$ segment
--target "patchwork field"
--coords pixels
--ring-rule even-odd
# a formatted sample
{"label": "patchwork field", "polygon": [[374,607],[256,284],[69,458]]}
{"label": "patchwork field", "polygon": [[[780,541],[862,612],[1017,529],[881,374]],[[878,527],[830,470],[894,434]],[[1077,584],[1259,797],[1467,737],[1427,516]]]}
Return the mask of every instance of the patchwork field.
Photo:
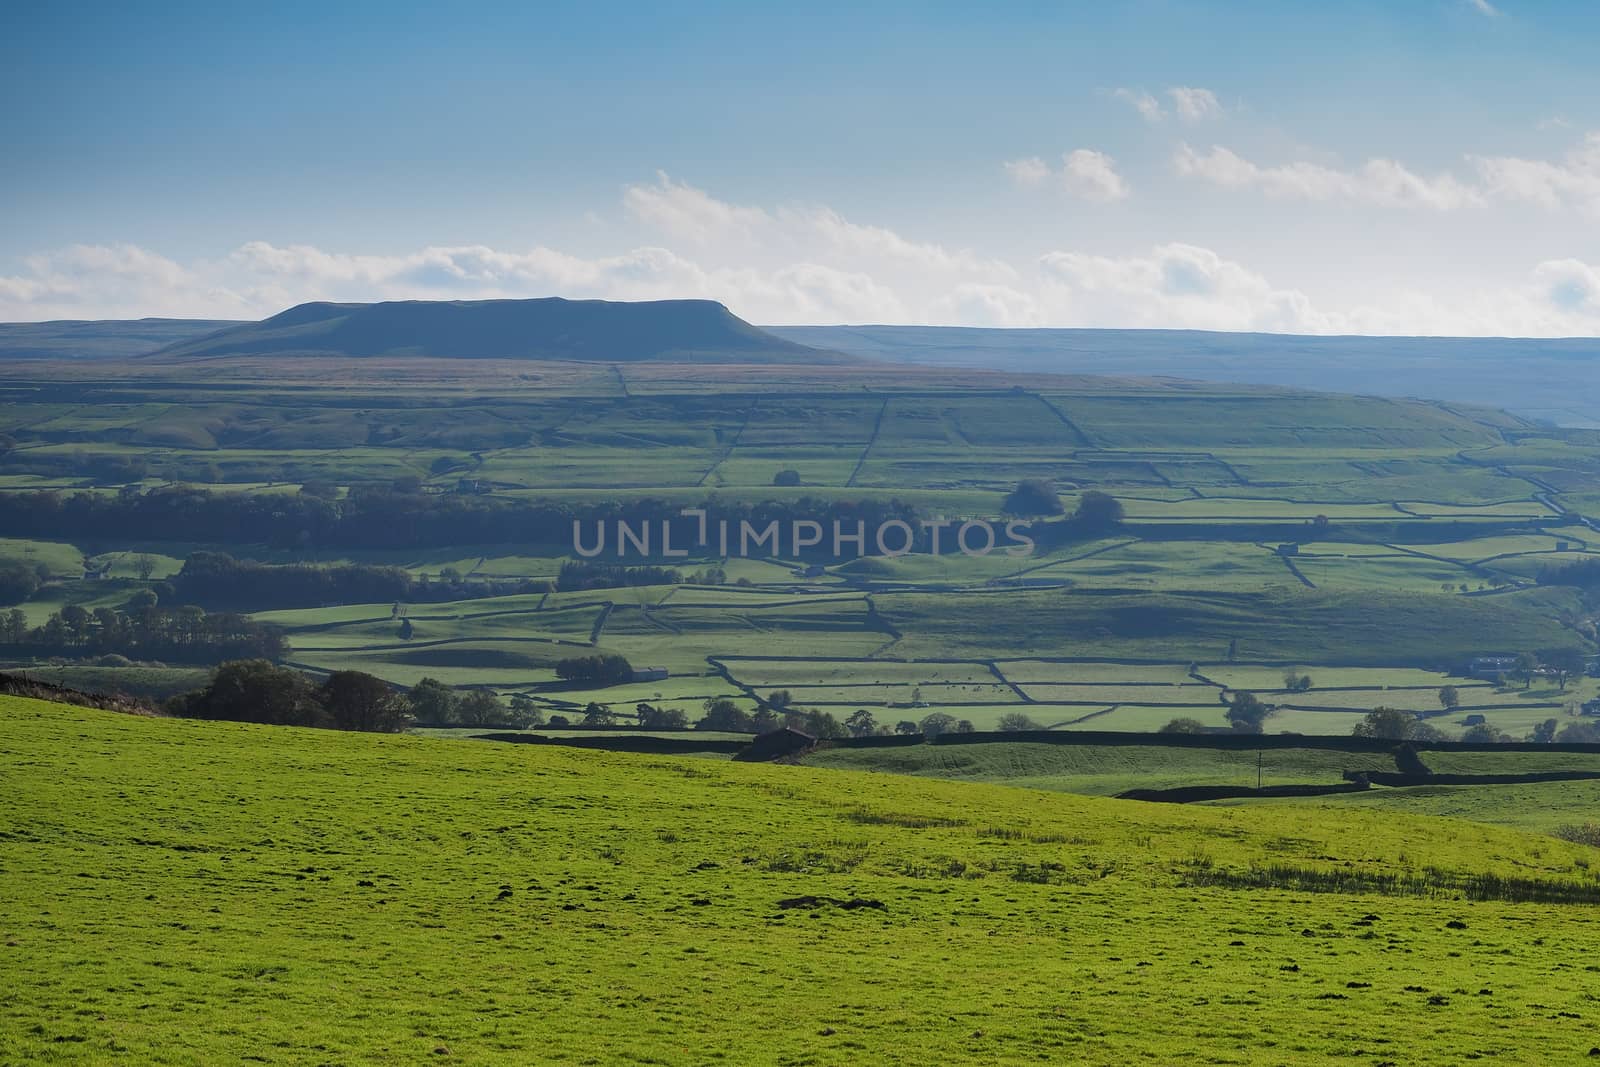
{"label": "patchwork field", "polygon": [[[197,549],[268,562],[401,567],[412,581],[455,582],[453,597],[354,603],[335,597],[247,612],[286,631],[291,661],[317,673],[355,667],[405,687],[429,676],[456,687],[528,694],[552,711],[597,701],[625,714],[643,699],[694,713],[707,698],[753,702],[786,687],[801,704],[897,721],[945,711],[984,729],[1013,711],[1060,728],[1156,728],[1177,713],[1217,726],[1226,687],[1262,690],[1280,709],[1269,729],[1342,733],[1377,703],[1432,712],[1435,692],[1470,656],[1573,647],[1594,654],[1595,596],[1541,581],[1552,568],[1595,558],[1600,538],[1583,514],[1600,495],[1600,436],[1467,406],[1190,382],[1018,375],[898,366],[525,365],[494,360],[345,363],[240,359],[203,367],[113,362],[0,366],[8,447],[0,456],[1,561],[35,569],[45,584],[19,606],[33,627],[65,607],[123,610],[140,590],[160,591]],[[1001,520],[1006,496],[1023,477],[1051,481],[1069,515],[1091,490],[1115,496],[1125,516],[1114,528],[1078,532],[1055,518],[1035,518],[1032,555],[937,553],[846,559],[783,552],[625,559],[674,568],[683,583],[547,592],[575,553],[566,520],[496,524],[498,509],[728,509],[739,514],[809,514],[823,508],[901,507],[914,517]],[[670,683],[578,692],[556,684],[554,663],[587,648],[670,670]],[[1514,692],[1468,687],[1461,708],[1523,733],[1589,693]],[[87,663],[0,651],[0,665],[61,670],[94,687],[141,684],[175,665]],[[162,522],[154,506],[198,485],[219,500],[275,502],[247,523],[220,511],[193,523]],[[416,507],[348,534],[333,528],[366,501],[396,494]],[[138,523],[70,522],[79,500],[144,502]],[[274,529],[273,509],[311,501],[305,524]],[[1317,676],[1311,692],[1279,694],[1288,666]]]}

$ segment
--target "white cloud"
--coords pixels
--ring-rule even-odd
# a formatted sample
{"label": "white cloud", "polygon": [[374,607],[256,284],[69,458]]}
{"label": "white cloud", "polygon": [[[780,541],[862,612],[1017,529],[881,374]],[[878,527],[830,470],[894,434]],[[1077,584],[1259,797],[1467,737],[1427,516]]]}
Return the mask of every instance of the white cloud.
{"label": "white cloud", "polygon": [[1165,118],[1165,112],[1158,100],[1147,91],[1125,88],[1118,88],[1111,91],[1113,97],[1130,105],[1148,122],[1158,122]]}
{"label": "white cloud", "polygon": [[1072,194],[1092,201],[1104,203],[1123,199],[1128,196],[1128,187],[1116,170],[1113,159],[1104,153],[1088,149],[1077,149],[1067,154],[1063,161],[1062,179],[1065,187]]}
{"label": "white cloud", "polygon": [[1530,203],[1547,208],[1574,208],[1592,217],[1600,218],[1600,132],[1590,132],[1563,160],[1556,162],[1508,157],[1469,157],[1487,194],[1495,198]]}
{"label": "white cloud", "polygon": [[1478,13],[1488,17],[1500,17],[1503,13],[1487,0],[1464,0],[1464,3]]}
{"label": "white cloud", "polygon": [[1274,287],[1264,277],[1205,248],[1176,243],[1159,246],[1145,256],[1105,257],[1065,251],[1049,253],[1040,260],[1045,305],[1053,311],[1052,321],[1066,315],[1078,325],[1221,330],[1325,333],[1335,329],[1335,321],[1315,310],[1302,292]]}
{"label": "white cloud", "polygon": [[[566,296],[632,300],[692,297],[719,300],[750,321],[1184,328],[1280,332],[1567,336],[1600,334],[1600,266],[1568,257],[1538,262],[1517,284],[1482,290],[1377,288],[1368,302],[1334,306],[1313,297],[1289,278],[1273,278],[1214,249],[1172,242],[1142,252],[1106,255],[1066,247],[1029,260],[1009,262],[904,236],[888,228],[859,223],[823,206],[768,207],[734,204],[663,177],[623,193],[622,209],[662,237],[613,254],[584,256],[544,246],[515,251],[484,246],[433,246],[393,255],[370,255],[253,240],[215,259],[181,262],[132,245],[75,246],[29,257],[11,274],[0,275],[0,320],[169,316],[261,317],[302,301]],[[1393,193],[1394,175],[1373,178],[1371,171],[1271,175],[1233,155],[1198,157],[1234,168],[1239,184],[1348,196],[1417,197],[1415,192]],[[1078,176],[1099,174],[1098,152],[1079,157]],[[1073,170],[1071,154],[1047,178],[1064,182]],[[1559,203],[1573,197],[1558,181],[1552,194]],[[1349,192],[1360,181],[1387,192]],[[1538,199],[1538,185],[1517,195]]]}
{"label": "white cloud", "polygon": [[1114,160],[1104,153],[1090,149],[1076,149],[1063,155],[1061,170],[1055,171],[1037,156],[1007,162],[1002,165],[1017,184],[1024,187],[1040,187],[1052,182],[1070,195],[1098,203],[1109,203],[1126,198],[1131,190],[1116,169]]}
{"label": "white cloud", "polygon": [[1222,106],[1213,92],[1209,89],[1189,87],[1175,87],[1167,90],[1167,94],[1172,98],[1175,113],[1186,122],[1195,122],[1218,117],[1222,114]]}
{"label": "white cloud", "polygon": [[1428,177],[1417,174],[1394,160],[1371,159],[1356,170],[1342,170],[1304,161],[1275,166],[1261,166],[1219,145],[1203,155],[1184,143],[1173,160],[1179,175],[1199,178],[1224,187],[1258,190],[1272,197],[1313,201],[1343,200],[1392,207],[1422,207],[1443,212],[1483,204],[1482,192],[1447,174]]}
{"label": "white cloud", "polygon": [[1050,166],[1038,157],[1028,157],[1003,163],[1003,167],[1017,184],[1026,187],[1033,187],[1043,184],[1050,174]]}
{"label": "white cloud", "polygon": [[[1225,110],[1213,90],[1197,87],[1170,87],[1163,92],[1171,101],[1172,113],[1187,124],[1221,117]],[[1147,122],[1157,123],[1166,119],[1169,113],[1158,98],[1144,89],[1124,88],[1111,89],[1108,95],[1129,105]]]}

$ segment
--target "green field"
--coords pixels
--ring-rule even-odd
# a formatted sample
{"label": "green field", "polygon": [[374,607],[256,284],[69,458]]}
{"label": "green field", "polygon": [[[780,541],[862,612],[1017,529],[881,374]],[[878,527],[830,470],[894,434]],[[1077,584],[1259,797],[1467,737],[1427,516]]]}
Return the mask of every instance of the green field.
{"label": "green field", "polygon": [[[403,478],[435,503],[463,493],[484,506],[672,503],[735,507],[899,501],[926,517],[995,518],[1018,478],[1050,479],[1070,512],[1091,488],[1117,497],[1126,515],[1120,527],[1083,536],[1045,537],[1033,556],[939,554],[820,562],[783,556],[652,558],[687,576],[720,565],[728,583],[537,593],[405,605],[410,637],[402,637],[392,603],[315,602],[253,615],[286,628],[293,662],[319,672],[359,668],[406,687],[429,675],[452,685],[528,693],[552,710],[593,700],[619,708],[657,698],[692,713],[706,697],[732,695],[748,703],[778,688],[838,713],[864,707],[890,720],[944,711],[989,726],[1015,705],[1041,723],[1140,730],[1161,726],[1165,704],[1215,723],[1222,694],[1186,676],[1196,662],[1215,683],[1275,691],[1287,666],[1315,676],[1312,692],[1271,697],[1283,707],[1269,729],[1340,733],[1376,704],[1432,711],[1430,694],[1472,655],[1574,646],[1594,654],[1595,597],[1536,583],[1545,568],[1592,557],[1600,537],[1576,518],[1600,492],[1600,438],[1474,407],[1200,383],[1033,376],[874,365],[770,368],[640,364],[611,367],[422,362],[377,385],[387,365],[239,359],[198,370],[111,362],[10,367],[6,430],[17,444],[0,458],[0,502],[45,484],[112,499],[193,483],[241,499],[295,495],[305,483],[341,505]],[[40,569],[47,584],[21,608],[34,626],[65,605],[119,609],[138,588],[156,589],[198,548],[275,563],[382,564],[436,580],[554,582],[572,547],[546,531],[528,540],[420,537],[415,545],[325,543],[309,530],[271,539],[137,541],[100,526],[77,537],[0,539],[0,560]],[[574,695],[555,686],[554,662],[588,645],[672,672],[672,685]],[[1463,705],[1518,733],[1565,709],[1569,697],[1464,689]],[[92,684],[115,688],[117,667],[103,667]],[[45,659],[16,657],[0,665],[42,669]],[[155,568],[146,584],[134,564],[145,555]],[[800,485],[771,485],[787,469]]]}
{"label": "green field", "polygon": [[[888,1063],[1379,1062],[1457,1066],[1465,1053],[1506,1062],[1576,1062],[1593,1044],[1585,973],[1600,946],[1593,905],[1460,898],[1487,875],[1528,879],[1520,894],[1600,897],[1594,849],[1471,823],[1312,805],[1181,808],[883,774],[127,717],[10,698],[1,699],[0,944],[8,993],[0,1002],[0,1058],[17,1063],[418,1062]],[[1294,889],[1317,872],[1342,872],[1338,891]],[[1286,888],[1235,888],[1275,864]],[[846,911],[823,898],[881,903]]]}

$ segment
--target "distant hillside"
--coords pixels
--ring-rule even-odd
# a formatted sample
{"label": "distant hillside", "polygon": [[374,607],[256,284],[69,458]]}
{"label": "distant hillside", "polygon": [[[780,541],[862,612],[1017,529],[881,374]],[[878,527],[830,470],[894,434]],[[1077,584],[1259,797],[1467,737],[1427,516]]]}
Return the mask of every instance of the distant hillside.
{"label": "distant hillside", "polygon": [[548,298],[522,300],[381,302],[373,304],[306,303],[257,323],[237,325],[196,339],[174,343],[151,354],[156,358],[202,358],[247,355],[378,357],[495,358],[596,361],[771,362],[804,363],[850,362],[854,359],[776,337],[736,317],[718,302],[699,300],[619,302]]}
{"label": "distant hillside", "polygon": [[63,320],[27,323],[0,323],[0,359],[116,359],[142,355],[166,346],[184,342],[239,324],[229,320],[192,320],[148,318],[136,320]]}
{"label": "distant hillside", "polygon": [[1205,381],[1261,384],[1356,394],[1415,397],[1492,406],[1559,425],[1600,427],[1600,338],[1533,339],[1284,335],[1172,330],[1034,329],[902,326],[802,326],[766,328],[780,337],[872,359],[915,364],[1000,369],[1016,373],[1169,376]]}

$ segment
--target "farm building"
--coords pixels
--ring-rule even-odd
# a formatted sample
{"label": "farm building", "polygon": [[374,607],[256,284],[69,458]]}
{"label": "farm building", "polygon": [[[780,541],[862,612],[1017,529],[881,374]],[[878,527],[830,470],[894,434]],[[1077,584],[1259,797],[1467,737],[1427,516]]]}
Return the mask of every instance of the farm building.
{"label": "farm building", "polygon": [[1471,660],[1468,669],[1468,674],[1472,677],[1492,680],[1503,674],[1511,673],[1516,669],[1517,661],[1515,656],[1479,656]]}
{"label": "farm building", "polygon": [[666,667],[654,666],[638,668],[633,668],[629,679],[633,682],[649,682],[666,680],[669,676],[669,671]]}

